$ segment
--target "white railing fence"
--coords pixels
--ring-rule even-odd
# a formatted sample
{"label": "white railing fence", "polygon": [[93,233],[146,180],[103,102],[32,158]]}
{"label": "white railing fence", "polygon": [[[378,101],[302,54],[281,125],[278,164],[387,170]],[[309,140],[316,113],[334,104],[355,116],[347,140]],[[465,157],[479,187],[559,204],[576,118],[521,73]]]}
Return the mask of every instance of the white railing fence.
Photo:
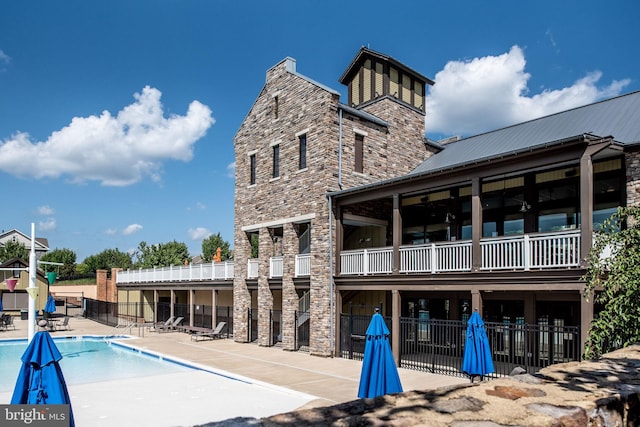
{"label": "white railing fence", "polygon": [[[580,247],[581,237],[579,229],[566,232],[550,233],[485,238],[480,241],[481,257],[481,269],[486,271],[503,270],[524,270],[554,268],[572,268],[580,266]],[[419,245],[403,246],[399,247],[400,257],[399,273],[427,273],[472,271],[472,243],[468,240],[463,241],[441,242]],[[185,266],[174,266],[158,268],[120,271],[117,275],[117,283],[175,282],[186,281],[229,280],[234,279],[234,261],[225,261],[220,263],[192,264]],[[393,247],[385,247],[344,251],[340,253],[341,275],[391,274],[393,270]],[[311,275],[311,254],[297,254],[295,258],[295,277],[307,277]],[[269,278],[283,277],[283,256],[270,257]],[[247,265],[247,278],[253,279],[258,277],[259,271],[258,259],[249,259]]]}
{"label": "white railing fence", "polygon": [[282,277],[283,275],[283,256],[276,256],[270,258],[270,262],[269,275],[270,278]]}
{"label": "white railing fence", "polygon": [[[571,268],[580,266],[580,230],[573,230],[568,232],[552,233],[486,238],[480,241],[482,270],[523,270],[553,268]],[[427,273],[472,271],[472,241],[466,240],[406,246],[400,246],[400,273]],[[375,248],[369,249],[342,251],[340,255],[341,268],[340,275],[359,275],[392,273],[393,264],[393,248]]]}
{"label": "white railing fence", "polygon": [[234,273],[234,265],[233,261],[225,261],[217,263],[193,264],[184,266],[155,267],[150,269],[124,270],[117,273],[116,283],[135,283],[158,282],[193,281],[218,280],[228,280],[233,279]]}
{"label": "white railing fence", "polygon": [[295,256],[295,277],[306,277],[310,276],[311,272],[311,254],[299,254]]}
{"label": "white railing fence", "polygon": [[259,260],[255,258],[253,258],[248,260],[247,273],[247,278],[251,279],[258,278],[259,268]]}

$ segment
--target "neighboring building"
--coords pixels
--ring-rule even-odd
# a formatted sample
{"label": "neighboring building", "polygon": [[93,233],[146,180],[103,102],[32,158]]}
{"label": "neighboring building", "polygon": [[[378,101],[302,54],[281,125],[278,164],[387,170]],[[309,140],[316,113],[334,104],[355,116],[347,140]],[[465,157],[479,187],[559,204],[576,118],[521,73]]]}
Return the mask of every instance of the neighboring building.
{"label": "neighboring building", "polygon": [[[340,93],[297,73],[294,59],[287,58],[267,71],[265,84],[234,138],[236,166],[234,264],[234,338],[239,341],[256,341],[263,346],[281,341],[284,349],[293,350],[308,327],[310,352],[329,356],[333,351],[333,330],[332,249],[335,236],[332,232],[328,193],[371,183],[408,173],[441,147],[424,139],[425,94],[427,86],[433,81],[391,58],[363,47],[340,79],[349,89],[349,105],[340,103]],[[386,238],[383,232],[373,236],[372,244],[384,245]],[[258,257],[252,258],[252,242],[258,241]],[[355,224],[368,218],[364,215],[348,219]]]}
{"label": "neighboring building", "polygon": [[[23,244],[28,251],[31,247],[31,237],[26,235],[18,230],[17,229],[13,229],[5,232],[4,229],[0,234],[0,246],[4,246],[5,243],[10,241],[16,243]],[[45,254],[49,251],[48,239],[44,238],[35,237],[35,245],[36,259],[38,260]]]}
{"label": "neighboring building", "polygon": [[[29,294],[26,292],[29,285],[28,263],[20,258],[15,258],[0,264],[0,283],[2,283],[0,290],[0,297],[3,311],[16,315],[29,309]],[[35,300],[36,304],[36,310],[41,310],[45,307],[48,296],[49,283],[42,271],[38,269],[36,276],[36,286],[38,290]],[[12,278],[18,279],[13,292],[9,290],[6,280]]]}

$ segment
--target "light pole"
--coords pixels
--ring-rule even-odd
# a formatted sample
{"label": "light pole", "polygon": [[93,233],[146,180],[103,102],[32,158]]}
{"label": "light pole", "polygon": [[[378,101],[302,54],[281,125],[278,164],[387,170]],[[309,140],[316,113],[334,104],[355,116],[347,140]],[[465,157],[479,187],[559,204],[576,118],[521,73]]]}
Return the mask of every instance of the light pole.
{"label": "light pole", "polygon": [[[35,223],[31,223],[31,244],[29,260],[29,289],[37,289],[36,278],[37,268],[35,248]],[[35,333],[35,320],[37,291],[32,290],[29,294],[28,317],[28,343],[31,341]]]}

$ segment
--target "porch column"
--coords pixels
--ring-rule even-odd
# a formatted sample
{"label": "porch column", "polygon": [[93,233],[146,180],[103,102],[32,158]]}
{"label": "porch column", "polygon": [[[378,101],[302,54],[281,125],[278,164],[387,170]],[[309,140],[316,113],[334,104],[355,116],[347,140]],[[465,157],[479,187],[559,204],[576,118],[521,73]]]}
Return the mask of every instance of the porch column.
{"label": "porch column", "polygon": [[212,295],[212,300],[211,298],[212,306],[212,328],[215,328],[217,324],[217,307],[218,291],[214,289],[211,291]]}
{"label": "porch column", "polygon": [[283,224],[283,238],[284,252],[282,285],[281,298],[281,315],[282,345],[283,349],[292,351],[295,350],[295,343],[296,325],[295,314],[298,309],[299,303],[299,298],[295,288],[294,278],[295,274],[295,258],[299,251],[298,229],[296,224]]}
{"label": "porch column", "polygon": [[391,291],[392,293],[392,330],[391,332],[392,340],[391,344],[392,348],[392,353],[395,360],[396,365],[398,365],[400,360],[401,332],[400,330],[401,298],[398,290],[395,289]]}
{"label": "porch column", "polygon": [[274,252],[275,247],[274,242],[274,237],[271,230],[263,227],[259,231],[259,263],[258,290],[257,302],[258,316],[258,344],[262,346],[269,346],[269,341],[271,330],[270,313],[273,307],[273,296],[269,287],[270,265],[270,259]]}
{"label": "porch column", "polygon": [[188,297],[189,303],[189,326],[194,326],[194,320],[195,316],[194,309],[195,291],[193,289],[189,289],[188,291],[189,299]]}
{"label": "porch column", "polygon": [[581,267],[587,268],[587,261],[590,250],[592,246],[593,230],[593,173],[592,156],[609,146],[611,142],[610,138],[609,140],[602,140],[597,143],[593,143],[588,145],[580,159],[580,207],[581,229],[580,261]]}
{"label": "porch column", "polygon": [[153,289],[153,323],[155,324],[158,320],[157,314],[158,310],[158,302],[159,298],[157,289]]}
{"label": "porch column", "polygon": [[175,294],[175,292],[172,288],[170,291],[170,317],[173,317],[174,315]]}
{"label": "porch column", "polygon": [[339,357],[341,354],[341,349],[340,345],[341,341],[341,315],[343,302],[342,301],[342,296],[340,291],[336,290],[335,293],[335,302],[334,313],[332,313],[335,319],[334,325],[335,325],[334,329],[335,333],[334,338],[334,356]]}
{"label": "porch column", "polygon": [[594,316],[594,311],[593,302],[594,294],[586,295],[584,288],[580,291],[581,297],[580,305],[581,303],[580,326],[580,350],[582,354],[584,352],[585,346],[588,336],[588,331]]}
{"label": "porch column", "polygon": [[480,314],[482,317],[482,309],[483,311],[482,302],[482,297],[480,291],[481,290],[473,289],[471,291],[471,299],[472,311],[477,310]]}
{"label": "porch column", "polygon": [[393,265],[392,270],[393,274],[398,274],[400,269],[400,253],[399,248],[402,243],[402,219],[400,209],[400,203],[399,194],[393,194],[393,224],[392,228],[393,242]]}
{"label": "porch column", "polygon": [[[335,271],[333,272],[334,276],[339,276],[341,271],[341,260],[340,255],[342,251],[343,247],[343,240],[344,236],[343,232],[342,213],[342,207],[339,205],[336,206],[335,226],[336,228],[335,233],[336,239],[334,244],[335,250]],[[331,232],[331,230],[328,231]]]}
{"label": "porch column", "polygon": [[[472,271],[476,272],[480,270],[482,265],[482,260],[480,242],[482,235],[482,214],[481,191],[480,177],[473,177],[472,180]],[[473,307],[476,307],[475,302]]]}
{"label": "porch column", "polygon": [[580,204],[581,236],[580,259],[580,263],[582,267],[587,267],[587,263],[588,255],[592,246],[593,226],[593,170],[592,159],[588,148],[580,159]]}

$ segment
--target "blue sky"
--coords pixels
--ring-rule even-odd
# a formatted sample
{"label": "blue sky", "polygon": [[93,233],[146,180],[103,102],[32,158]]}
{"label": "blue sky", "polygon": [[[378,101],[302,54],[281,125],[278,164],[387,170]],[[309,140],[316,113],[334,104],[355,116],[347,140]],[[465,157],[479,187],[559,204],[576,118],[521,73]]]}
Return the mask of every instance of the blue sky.
{"label": "blue sky", "polygon": [[218,232],[233,245],[233,137],[264,84],[266,70],[288,56],[296,59],[298,72],[341,92],[346,103],[346,89],[337,81],[362,45],[387,54],[436,81],[428,96],[426,132],[430,138],[474,134],[640,89],[640,67],[638,53],[640,3],[633,1],[451,1],[257,1],[167,0],[93,2],[80,0],[58,2],[26,0],[0,3],[0,187],[3,191],[0,230],[18,229],[29,235],[31,222],[36,224],[36,236],[48,238],[50,247],[74,249],[79,262],[106,249],[135,250],[142,240],[152,245],[176,240],[187,244],[193,257],[201,253],[201,239]]}

